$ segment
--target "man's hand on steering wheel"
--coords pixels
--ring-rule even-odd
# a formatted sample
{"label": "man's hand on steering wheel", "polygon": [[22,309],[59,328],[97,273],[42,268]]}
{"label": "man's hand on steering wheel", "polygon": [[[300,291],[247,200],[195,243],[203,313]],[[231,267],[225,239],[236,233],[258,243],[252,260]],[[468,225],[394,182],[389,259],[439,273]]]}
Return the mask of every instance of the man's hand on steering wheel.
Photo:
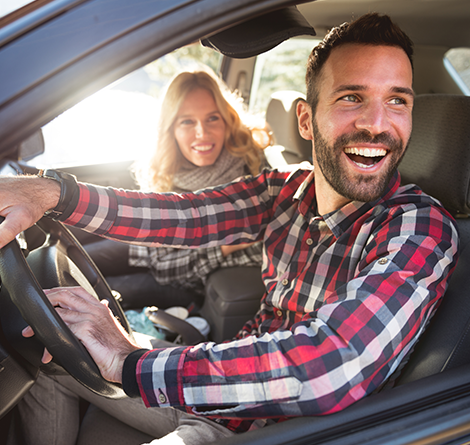
{"label": "man's hand on steering wheel", "polygon": [[5,177],[0,177],[0,215],[6,218],[0,226],[0,249],[11,241],[20,233],[30,227],[40,219],[48,209],[55,208],[59,200],[60,194],[60,185],[58,182],[32,176]]}
{"label": "man's hand on steering wheel", "polygon": [[[57,288],[44,291],[53,306],[72,332],[84,345],[99,368],[102,375],[107,381],[122,383],[122,370],[125,358],[133,351],[139,349],[139,347],[116,319],[109,308],[106,300],[99,301],[80,287],[67,287],[65,288]],[[24,337],[31,337],[34,333],[31,327],[26,327],[23,332]],[[42,359],[45,364],[53,358],[46,350]]]}

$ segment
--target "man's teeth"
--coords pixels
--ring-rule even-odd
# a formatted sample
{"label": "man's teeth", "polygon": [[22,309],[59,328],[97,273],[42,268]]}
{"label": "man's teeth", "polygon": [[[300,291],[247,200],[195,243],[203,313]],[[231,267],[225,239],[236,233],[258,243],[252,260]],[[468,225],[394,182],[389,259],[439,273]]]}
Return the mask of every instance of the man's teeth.
{"label": "man's teeth", "polygon": [[375,166],[375,162],[374,164],[367,165],[354,161],[356,165],[357,165],[362,168],[371,168]]}
{"label": "man's teeth", "polygon": [[347,147],[349,148],[345,148],[344,152],[347,154],[353,154],[365,157],[376,157],[385,156],[387,153],[385,149],[377,148],[367,148]]}
{"label": "man's teeth", "polygon": [[193,149],[197,151],[203,152],[208,151],[211,149],[212,149],[213,145],[211,144],[209,145],[202,145],[194,146]]}

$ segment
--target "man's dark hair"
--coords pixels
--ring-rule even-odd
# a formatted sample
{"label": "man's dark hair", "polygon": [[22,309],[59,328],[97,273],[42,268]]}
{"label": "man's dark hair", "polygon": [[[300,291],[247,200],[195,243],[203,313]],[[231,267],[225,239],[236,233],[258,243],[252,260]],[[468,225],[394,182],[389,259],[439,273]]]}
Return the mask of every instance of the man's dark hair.
{"label": "man's dark hair", "polygon": [[307,91],[307,102],[310,106],[314,116],[318,100],[318,81],[323,67],[333,49],[347,43],[380,46],[395,46],[403,49],[408,57],[413,68],[413,44],[409,37],[386,15],[380,15],[376,13],[370,13],[360,17],[354,21],[345,23],[332,29],[318,45],[312,50],[307,63],[306,81]]}

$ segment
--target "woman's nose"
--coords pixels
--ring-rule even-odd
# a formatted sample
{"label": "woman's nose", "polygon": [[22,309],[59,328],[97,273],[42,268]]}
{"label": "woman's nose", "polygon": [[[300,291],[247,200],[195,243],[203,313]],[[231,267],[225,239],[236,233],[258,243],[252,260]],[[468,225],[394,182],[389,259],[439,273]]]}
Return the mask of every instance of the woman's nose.
{"label": "woman's nose", "polygon": [[205,126],[204,126],[203,122],[198,121],[195,127],[196,137],[200,138],[203,137],[206,132]]}

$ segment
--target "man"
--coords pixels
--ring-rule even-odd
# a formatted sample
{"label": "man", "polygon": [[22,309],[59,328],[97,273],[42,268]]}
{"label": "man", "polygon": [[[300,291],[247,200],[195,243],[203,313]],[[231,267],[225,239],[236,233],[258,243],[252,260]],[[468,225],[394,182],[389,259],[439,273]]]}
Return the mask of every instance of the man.
{"label": "man", "polygon": [[[0,188],[0,213],[7,218],[0,228],[0,245],[57,205],[64,212],[61,220],[93,232],[129,241],[194,247],[264,241],[265,257],[263,277],[267,292],[254,319],[246,323],[235,340],[218,345],[212,343],[151,350],[141,349],[118,328],[108,309],[79,288],[50,290],[46,293],[65,321],[87,348],[106,379],[122,383],[128,395],[141,397],[146,405],[161,409],[119,416],[108,403],[80,394],[124,421],[136,425],[129,417],[149,416],[150,422],[176,431],[157,443],[202,443],[290,417],[333,413],[381,388],[404,361],[442,297],[457,258],[458,236],[452,219],[438,202],[414,186],[400,188],[397,168],[410,138],[413,101],[412,80],[412,46],[407,36],[385,16],[369,14],[332,30],[310,56],[307,71],[307,100],[297,106],[300,134],[312,142],[314,171],[298,169],[292,172],[266,171],[259,176],[194,194],[180,195],[150,195],[112,190],[80,184],[69,204],[64,207],[56,182],[35,178],[15,179]],[[32,188],[36,191],[36,205],[30,199]],[[195,431],[193,419],[202,419]],[[168,411],[178,418],[170,422]],[[34,334],[27,328],[25,336]]]}

